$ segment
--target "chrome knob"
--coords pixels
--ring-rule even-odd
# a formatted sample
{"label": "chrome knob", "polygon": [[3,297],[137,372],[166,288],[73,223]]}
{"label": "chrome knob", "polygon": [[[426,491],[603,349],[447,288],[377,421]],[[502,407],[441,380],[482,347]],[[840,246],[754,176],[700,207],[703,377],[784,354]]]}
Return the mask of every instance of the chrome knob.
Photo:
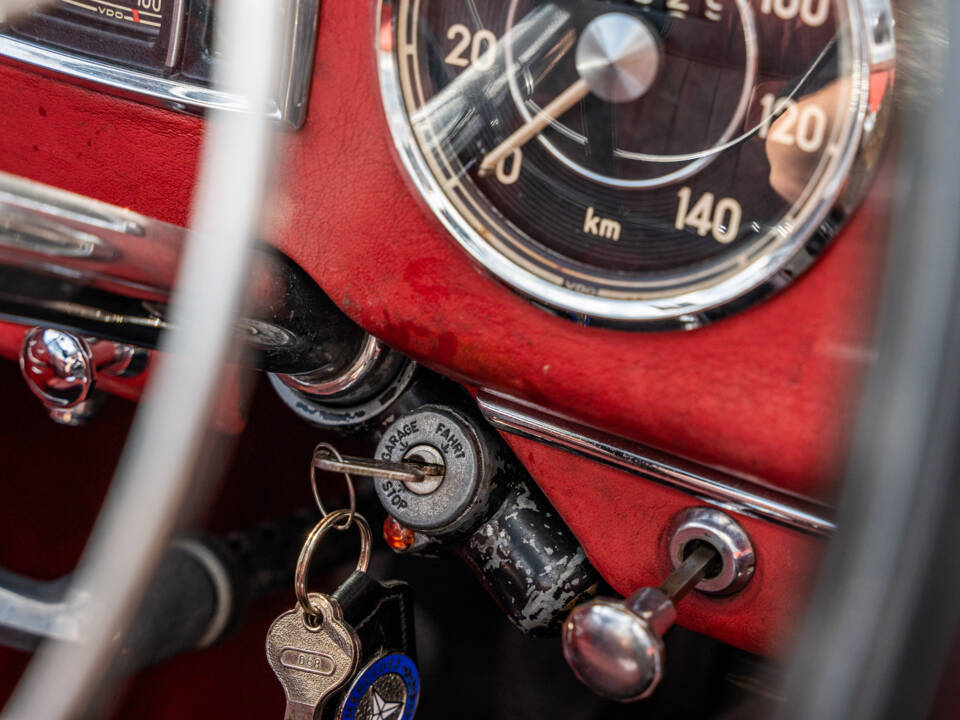
{"label": "chrome knob", "polygon": [[630,702],[648,697],[662,680],[665,662],[664,634],[674,623],[677,616],[675,604],[694,588],[707,593],[733,593],[745,586],[753,575],[755,556],[748,536],[732,518],[713,508],[695,508],[683,512],[675,519],[670,549],[676,570],[657,588],[641,588],[622,601],[608,598],[597,598],[573,609],[564,625],[562,639],[564,657],[578,679],[600,696],[622,702]]}
{"label": "chrome knob", "polygon": [[631,102],[643,96],[653,85],[660,68],[660,44],[653,29],[640,18],[626,13],[611,12],[597,16],[584,28],[577,45],[575,62],[579,75],[587,82],[593,94],[606,101],[613,103]]}
{"label": "chrome knob", "polygon": [[60,330],[36,327],[26,333],[20,352],[20,366],[22,374],[31,392],[40,399],[55,421],[71,425],[81,424],[90,418],[97,405],[93,391],[99,373],[121,376],[137,375],[145,366],[146,353],[131,346],[79,336]]}
{"label": "chrome knob", "polygon": [[663,677],[665,649],[662,637],[676,620],[675,602],[698,583],[718,554],[712,546],[705,545],[696,549],[660,588],[641,588],[623,601],[599,597],[575,608],[565,623],[562,636],[564,657],[578,679],[600,696],[622,702],[630,702],[645,698],[653,692]]}
{"label": "chrome knob", "polygon": [[34,328],[25,335],[20,358],[21,370],[30,390],[48,406],[67,409],[76,406],[86,400],[94,384],[95,374],[92,353],[88,343],[82,338],[63,332],[50,329]]}

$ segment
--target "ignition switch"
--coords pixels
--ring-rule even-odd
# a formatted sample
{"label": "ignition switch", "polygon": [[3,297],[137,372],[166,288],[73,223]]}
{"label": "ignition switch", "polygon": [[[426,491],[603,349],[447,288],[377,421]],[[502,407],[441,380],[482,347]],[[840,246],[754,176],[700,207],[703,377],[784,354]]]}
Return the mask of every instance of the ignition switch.
{"label": "ignition switch", "polygon": [[488,426],[448,406],[427,405],[395,421],[384,433],[377,451],[378,464],[416,463],[425,468],[443,467],[442,478],[417,478],[413,481],[381,477],[375,481],[379,498],[392,517],[385,529],[391,547],[400,552],[419,552],[439,541],[457,552],[473,569],[509,619],[526,634],[548,635],[558,630],[570,608],[595,594],[600,580],[578,542],[504,444]]}
{"label": "ignition switch", "polygon": [[374,485],[380,501],[390,514],[405,527],[434,535],[463,534],[471,531],[488,515],[498,489],[505,485],[508,456],[488,429],[472,421],[460,412],[448,407],[427,405],[400,418],[388,427],[377,446],[376,457],[382,463],[420,463],[443,468],[442,476],[431,476],[417,482],[407,482],[397,479],[377,478]]}

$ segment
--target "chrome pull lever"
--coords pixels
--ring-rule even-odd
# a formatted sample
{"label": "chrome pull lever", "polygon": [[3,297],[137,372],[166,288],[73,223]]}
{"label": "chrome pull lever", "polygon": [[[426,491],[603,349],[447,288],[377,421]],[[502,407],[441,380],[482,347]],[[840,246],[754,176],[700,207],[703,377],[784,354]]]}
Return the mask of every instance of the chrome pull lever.
{"label": "chrome pull lever", "polygon": [[705,545],[697,548],[658,588],[646,587],[640,589],[621,602],[601,597],[574,608],[565,624],[562,637],[564,656],[577,678],[600,696],[623,702],[642,699],[650,695],[663,678],[665,649],[662,637],[674,623],[677,616],[675,604],[702,579],[711,563],[720,558],[713,546]]}
{"label": "chrome pull lever", "polygon": [[598,695],[622,702],[629,702],[649,697],[663,677],[665,661],[664,635],[677,619],[676,604],[694,588],[704,592],[729,593],[742,588],[753,575],[754,553],[748,537],[733,519],[712,508],[695,508],[682,513],[676,523],[671,544],[676,569],[656,588],[644,586],[625,599],[597,598],[574,608],[564,625],[562,639],[564,656],[577,678]]}

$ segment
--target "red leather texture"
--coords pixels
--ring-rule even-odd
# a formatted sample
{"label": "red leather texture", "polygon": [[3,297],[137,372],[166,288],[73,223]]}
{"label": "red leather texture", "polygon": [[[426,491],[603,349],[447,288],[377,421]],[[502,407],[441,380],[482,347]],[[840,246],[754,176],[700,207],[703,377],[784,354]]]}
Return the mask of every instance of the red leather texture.
{"label": "red leather texture", "polygon": [[[269,238],[311,274],[349,315],[380,338],[425,364],[468,384],[506,391],[623,436],[809,496],[829,499],[852,416],[852,392],[866,357],[864,349],[879,247],[888,199],[884,183],[875,186],[871,202],[811,271],[773,300],[707,328],[689,333],[646,334],[580,327],[534,307],[480,271],[418,204],[396,166],[380,103],[372,46],[374,33],[373,2],[323,2],[310,115],[304,130],[284,136],[278,157],[279,185],[269,204]],[[186,222],[203,128],[199,119],[110,97],[15,68],[0,67],[0,168],[179,224]],[[511,442],[606,577],[621,593],[660,578],[666,569],[658,538],[674,513],[691,502],[684,495],[517,440]],[[685,624],[752,650],[775,650],[781,626],[788,621],[818,543],[796,533],[745,520],[761,554],[756,581],[734,600],[691,599],[681,615]],[[13,345],[0,340],[0,351],[9,354]]]}
{"label": "red leather texture", "polygon": [[83,89],[30,72],[0,65],[0,95],[3,111],[0,115],[0,169],[138,211],[172,223],[186,224],[203,124],[198,118],[126,101]]}

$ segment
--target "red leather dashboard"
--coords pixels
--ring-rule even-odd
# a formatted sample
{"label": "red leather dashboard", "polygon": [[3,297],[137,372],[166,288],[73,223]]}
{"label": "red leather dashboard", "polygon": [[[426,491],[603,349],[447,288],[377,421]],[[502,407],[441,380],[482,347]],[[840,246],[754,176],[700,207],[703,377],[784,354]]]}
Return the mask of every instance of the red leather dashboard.
{"label": "red leather dashboard", "polygon": [[[373,54],[374,22],[372,2],[323,3],[309,119],[302,131],[284,136],[278,159],[279,186],[268,207],[268,239],[306,269],[346,313],[375,335],[424,364],[470,385],[501,390],[623,436],[811,498],[831,499],[852,416],[857,377],[868,356],[865,349],[887,193],[882,177],[874,186],[868,205],[811,271],[771,301],[699,331],[649,334],[582,327],[532,306],[480,271],[418,204],[396,166],[380,104]],[[180,224],[187,222],[203,127],[199,119],[108,96],[28,71],[0,66],[0,169]],[[668,570],[663,533],[675,512],[696,502],[681,493],[569,456],[530,440],[508,440],[581,541],[593,563],[621,594],[661,578]],[[782,644],[821,544],[811,536],[744,518],[758,551],[757,577],[741,595],[727,599],[693,598],[681,608],[681,623],[753,651],[774,651]],[[9,329],[0,334],[3,354],[15,355],[20,335]]]}

